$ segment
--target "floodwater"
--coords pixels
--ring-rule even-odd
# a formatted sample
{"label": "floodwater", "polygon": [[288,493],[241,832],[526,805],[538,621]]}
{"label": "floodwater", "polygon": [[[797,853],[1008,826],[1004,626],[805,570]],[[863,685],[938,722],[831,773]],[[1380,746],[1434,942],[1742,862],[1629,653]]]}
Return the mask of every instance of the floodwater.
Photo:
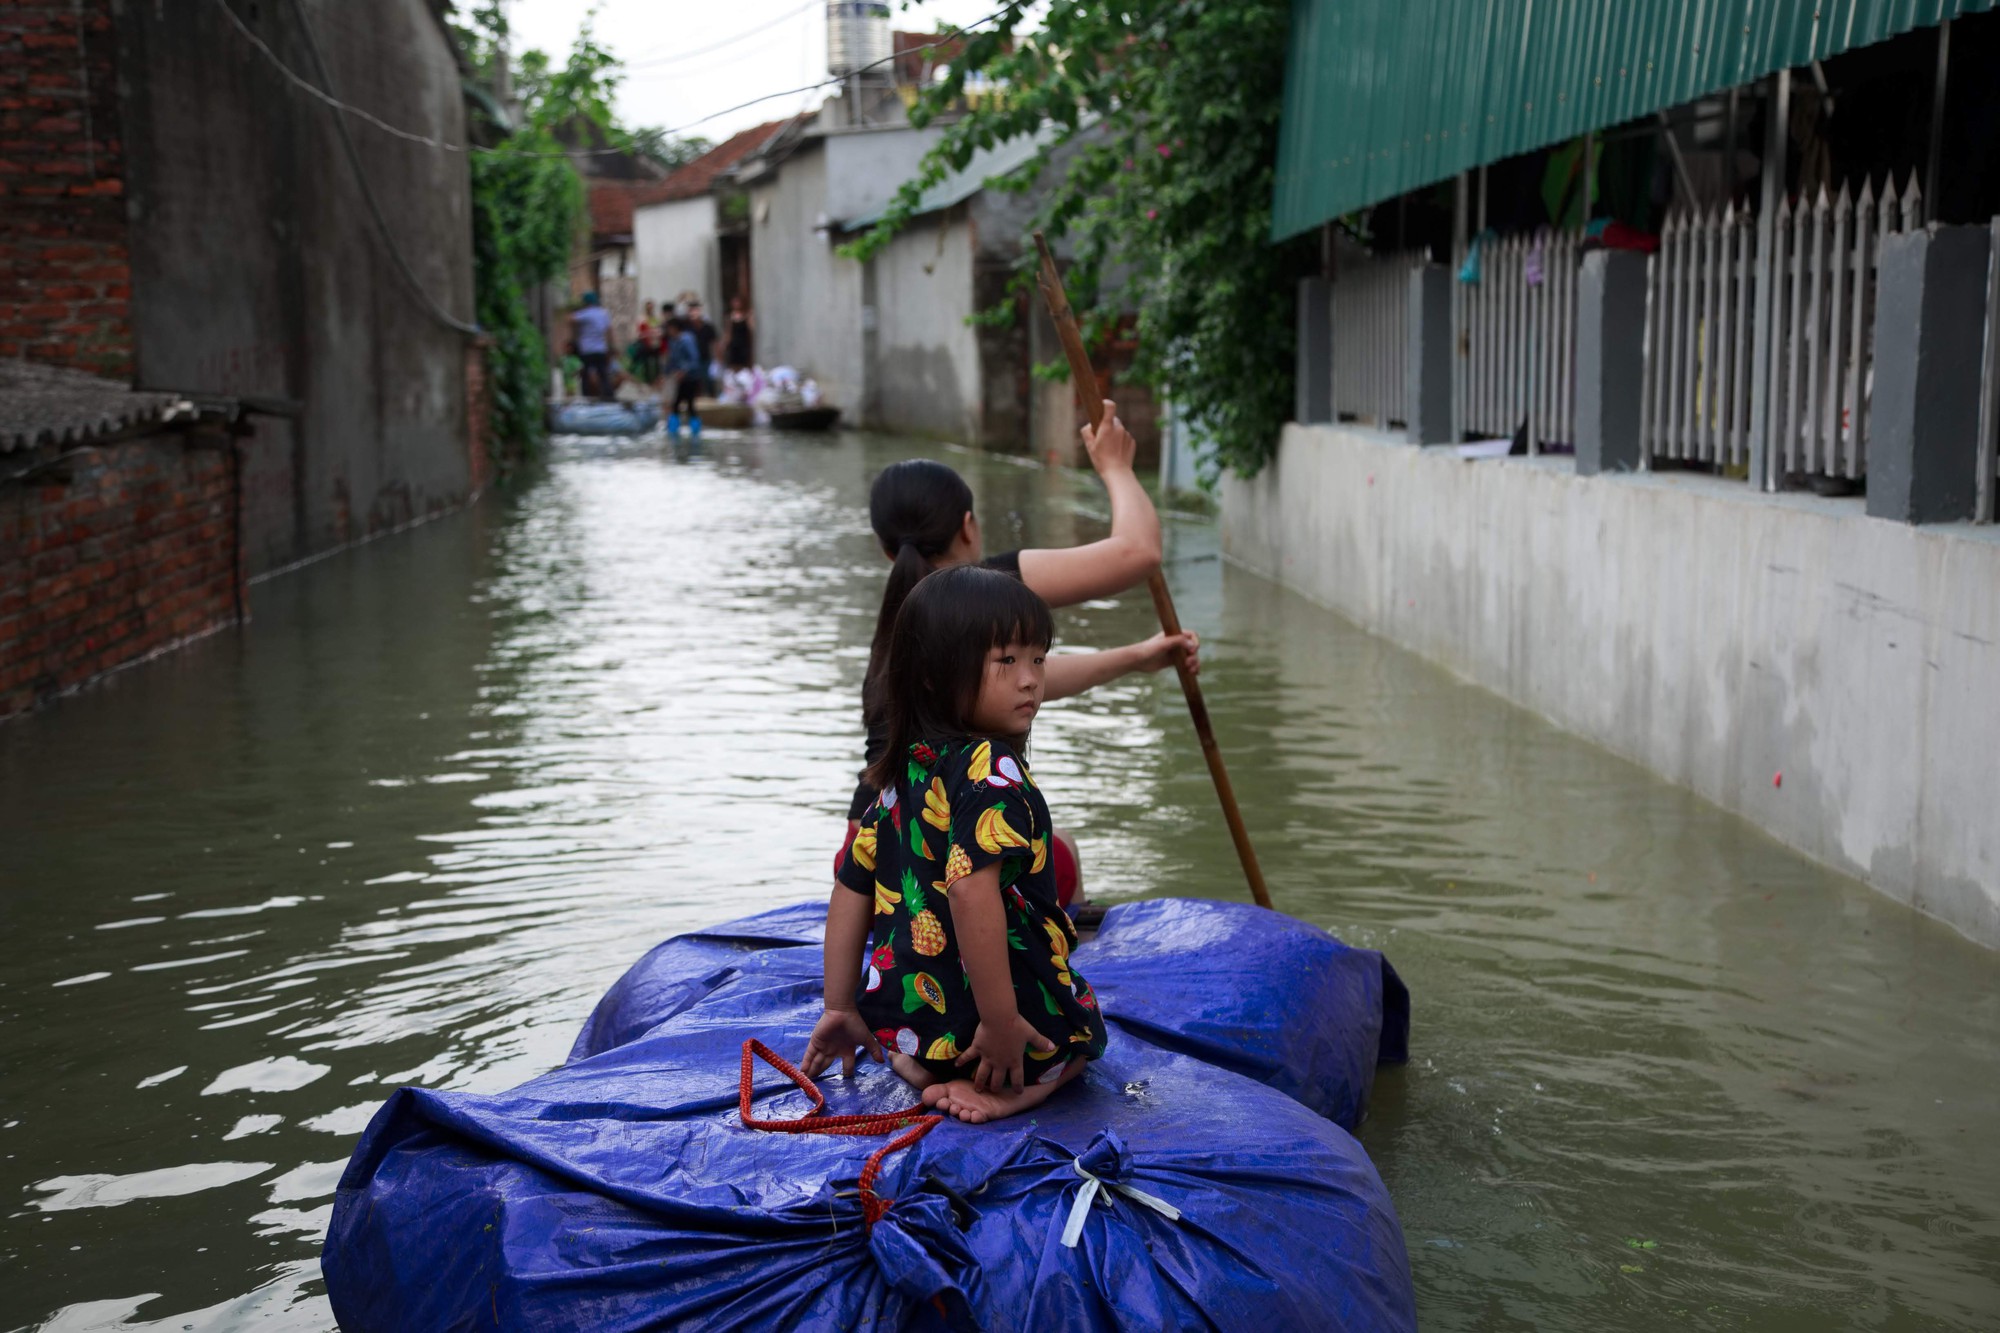
{"label": "floodwater", "polygon": [[[535,487],[257,586],[254,625],[141,667],[0,731],[0,1330],[330,1328],[316,1257],[342,1160],[373,1109],[399,1083],[497,1090],[558,1062],[595,997],[653,941],[689,928],[824,891],[858,750],[855,695],[883,567],[863,527],[867,478],[914,444],[852,435],[829,441],[713,436],[703,454],[678,459],[656,442],[570,442]],[[1788,852],[1743,823],[1217,559],[1212,523],[1170,521],[1170,575],[1185,618],[1204,633],[1210,703],[1279,907],[1389,953],[1414,994],[1413,1063],[1382,1076],[1364,1138],[1397,1200],[1426,1329],[1971,1329],[2000,1322],[2000,957]],[[1132,679],[1049,710],[1036,732],[1037,771],[1060,817],[1078,833],[1094,895],[1238,895],[1242,887],[1173,681]],[[1105,527],[1088,478],[961,453],[947,456],[973,478],[992,547],[1087,540]],[[1107,646],[1147,632],[1144,591],[1059,617],[1066,643]]]}

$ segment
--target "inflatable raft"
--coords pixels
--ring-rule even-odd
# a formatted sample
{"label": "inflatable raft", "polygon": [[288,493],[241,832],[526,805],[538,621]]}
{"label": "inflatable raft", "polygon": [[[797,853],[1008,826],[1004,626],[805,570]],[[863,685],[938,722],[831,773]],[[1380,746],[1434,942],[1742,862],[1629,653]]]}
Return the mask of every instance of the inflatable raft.
{"label": "inflatable raft", "polygon": [[659,424],[661,418],[660,405],[649,398],[631,402],[579,400],[550,404],[548,413],[550,430],[562,434],[591,435],[634,435],[647,433]]}
{"label": "inflatable raft", "polygon": [[[1362,1116],[1377,1063],[1406,1058],[1408,996],[1386,960],[1277,913],[1218,901],[1162,900],[1117,905],[1078,954],[1112,1026],[1110,1049],[1077,1084],[1029,1115],[977,1127],[946,1120],[919,1137],[893,1120],[901,1146],[863,1172],[892,1140],[748,1129],[741,1103],[761,1122],[806,1117],[813,1103],[778,1070],[748,1062],[747,1039],[796,1057],[819,1013],[823,904],[801,904],[668,941],[636,964],[599,1003],[564,1066],[505,1094],[481,1095],[403,1088],[374,1117],[341,1179],[322,1264],[333,1309],[343,1330],[752,1328],[1408,1330],[1416,1327],[1403,1235],[1378,1173],[1347,1130]],[[867,1064],[854,1079],[822,1078],[826,1115],[874,1115],[910,1107],[912,1091],[889,1071]]]}

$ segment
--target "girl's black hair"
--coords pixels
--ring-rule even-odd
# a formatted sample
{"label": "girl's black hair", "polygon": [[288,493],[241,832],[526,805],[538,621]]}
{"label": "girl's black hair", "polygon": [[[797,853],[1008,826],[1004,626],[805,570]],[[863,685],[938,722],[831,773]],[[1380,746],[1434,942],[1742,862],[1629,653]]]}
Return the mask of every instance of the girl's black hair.
{"label": "girl's black hair", "polygon": [[951,545],[973,505],[972,490],[955,470],[933,460],[913,459],[892,464],[876,476],[870,491],[870,523],[882,548],[893,562],[878,614],[863,691],[864,719],[873,727],[880,724],[879,679],[888,654],[891,635],[905,598]]}
{"label": "girl's black hair", "polygon": [[988,650],[1011,643],[1048,647],[1052,641],[1052,616],[1044,599],[1009,574],[965,564],[940,570],[922,579],[904,601],[893,630],[878,693],[887,744],[863,775],[863,781],[877,791],[892,787],[902,773],[909,746],[917,740],[964,735],[981,683]]}

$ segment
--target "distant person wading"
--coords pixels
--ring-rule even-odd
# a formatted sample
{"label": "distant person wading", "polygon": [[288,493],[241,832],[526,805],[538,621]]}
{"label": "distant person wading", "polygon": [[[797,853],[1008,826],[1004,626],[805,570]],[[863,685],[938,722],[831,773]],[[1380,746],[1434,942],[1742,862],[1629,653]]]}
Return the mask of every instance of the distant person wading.
{"label": "distant person wading", "polygon": [[705,374],[696,334],[678,316],[667,322],[667,369],[675,378],[671,408],[666,425],[668,436],[678,437],[684,413],[689,425],[691,438],[699,439],[702,429],[697,403],[705,385]]}
{"label": "distant person wading", "polygon": [[586,397],[608,399],[611,395],[610,356],[610,315],[601,305],[598,293],[593,291],[583,294],[580,307],[571,315],[577,352],[581,362],[580,391]]}

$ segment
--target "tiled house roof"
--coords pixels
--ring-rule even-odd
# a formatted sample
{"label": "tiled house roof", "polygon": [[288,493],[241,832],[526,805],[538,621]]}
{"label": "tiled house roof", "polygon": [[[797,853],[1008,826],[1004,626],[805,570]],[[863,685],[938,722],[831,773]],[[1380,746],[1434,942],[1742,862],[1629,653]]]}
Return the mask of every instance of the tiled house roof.
{"label": "tiled house roof", "polygon": [[640,205],[659,203],[698,197],[711,191],[718,177],[758,149],[789,122],[785,120],[776,120],[739,132],[700,157],[676,170],[663,181],[650,184],[636,194],[633,201]]}

